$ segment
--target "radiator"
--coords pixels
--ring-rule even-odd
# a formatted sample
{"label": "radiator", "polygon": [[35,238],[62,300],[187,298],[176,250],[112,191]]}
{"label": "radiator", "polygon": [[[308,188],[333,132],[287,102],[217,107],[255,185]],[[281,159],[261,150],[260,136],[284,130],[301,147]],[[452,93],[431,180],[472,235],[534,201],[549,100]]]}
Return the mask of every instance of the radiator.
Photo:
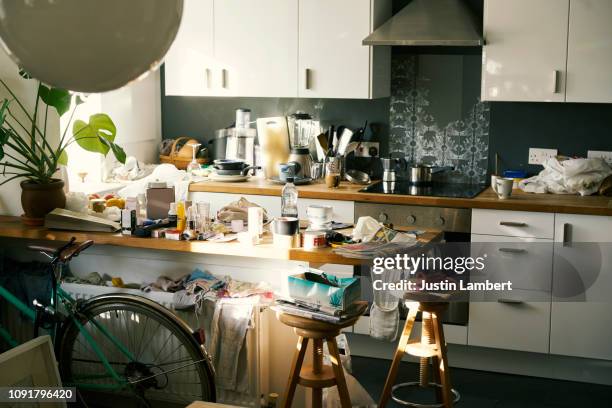
{"label": "radiator", "polygon": [[[256,308],[251,325],[247,332],[245,344],[246,350],[247,364],[248,392],[240,393],[217,389],[217,401],[225,404],[252,407],[259,407],[261,403],[261,398],[268,393],[267,368],[268,354],[267,343],[263,335],[267,330],[267,323],[261,308]],[[174,310],[172,302],[172,293],[156,292],[145,293],[139,290],[131,289],[122,289],[82,284],[64,283],[61,287],[76,299],[85,299],[104,294],[122,292],[146,297],[164,306],[172,311],[194,329],[209,326],[203,315],[198,315],[193,311]],[[30,339],[32,335],[32,325],[22,325],[12,312],[2,305],[0,311],[0,317],[13,336],[20,341]],[[122,324],[134,324],[128,321]]]}

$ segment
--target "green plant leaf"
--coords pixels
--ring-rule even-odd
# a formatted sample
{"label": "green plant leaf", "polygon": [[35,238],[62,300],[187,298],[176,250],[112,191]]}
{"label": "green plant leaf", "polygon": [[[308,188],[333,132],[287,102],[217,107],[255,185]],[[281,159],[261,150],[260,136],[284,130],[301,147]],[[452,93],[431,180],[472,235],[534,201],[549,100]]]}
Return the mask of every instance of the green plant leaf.
{"label": "green plant leaf", "polygon": [[115,157],[120,163],[125,164],[126,158],[126,154],[124,150],[118,145],[105,139],[101,139],[104,143],[108,145],[112,151]]}
{"label": "green plant leaf", "polygon": [[58,165],[62,165],[66,166],[68,163],[68,155],[65,149],[62,149],[60,154],[58,158]]}
{"label": "green plant leaf", "polygon": [[42,84],[39,87],[40,97],[47,105],[55,108],[60,116],[61,116],[69,110],[71,102],[71,97],[70,93],[66,90],[61,89],[57,88],[49,88]]}
{"label": "green plant leaf", "polygon": [[73,135],[78,145],[85,150],[106,155],[110,149],[107,145],[102,142],[98,136],[97,130],[89,123],[87,123],[81,120],[75,120],[73,126]]}
{"label": "green plant leaf", "polygon": [[2,126],[5,120],[7,110],[9,106],[10,102],[8,99],[4,99],[0,108],[0,126]]}
{"label": "green plant leaf", "polygon": [[[78,144],[84,149],[93,152],[98,152],[106,156],[111,149],[119,161],[124,154],[122,149],[115,145],[114,141],[116,134],[116,128],[110,117],[105,114],[100,113],[90,116],[89,123],[80,120],[76,120],[73,125],[73,135]],[[126,161],[124,157],[123,162]]]}
{"label": "green plant leaf", "polygon": [[9,139],[10,135],[8,129],[2,128],[0,126],[0,147],[2,147]]}

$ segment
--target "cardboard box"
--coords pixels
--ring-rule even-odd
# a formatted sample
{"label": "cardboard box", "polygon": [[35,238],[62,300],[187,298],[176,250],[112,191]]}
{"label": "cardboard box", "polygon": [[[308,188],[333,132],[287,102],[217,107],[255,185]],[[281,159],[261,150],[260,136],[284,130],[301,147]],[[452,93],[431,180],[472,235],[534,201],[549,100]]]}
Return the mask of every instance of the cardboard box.
{"label": "cardboard box", "polygon": [[[296,275],[289,275],[288,282],[289,296],[298,301],[306,303],[324,310],[344,310],[360,298],[361,293],[360,282],[359,278],[338,278],[333,275],[325,274],[328,279],[332,281],[337,282],[338,286],[334,286],[306,279],[304,272]],[[321,275],[320,271],[311,270],[309,272]]]}

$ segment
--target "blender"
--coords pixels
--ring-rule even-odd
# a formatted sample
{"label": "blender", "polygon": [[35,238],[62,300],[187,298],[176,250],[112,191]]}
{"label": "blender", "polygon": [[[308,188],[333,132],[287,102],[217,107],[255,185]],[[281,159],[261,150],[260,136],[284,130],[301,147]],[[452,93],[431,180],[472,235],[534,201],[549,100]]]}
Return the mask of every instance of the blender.
{"label": "blender", "polygon": [[309,178],[311,175],[311,168],[312,158],[310,154],[310,145],[315,136],[317,136],[320,129],[318,121],[314,121],[309,114],[302,112],[297,112],[287,117],[290,143],[291,148],[290,152],[289,161],[299,163],[299,171],[295,176],[298,178]]}

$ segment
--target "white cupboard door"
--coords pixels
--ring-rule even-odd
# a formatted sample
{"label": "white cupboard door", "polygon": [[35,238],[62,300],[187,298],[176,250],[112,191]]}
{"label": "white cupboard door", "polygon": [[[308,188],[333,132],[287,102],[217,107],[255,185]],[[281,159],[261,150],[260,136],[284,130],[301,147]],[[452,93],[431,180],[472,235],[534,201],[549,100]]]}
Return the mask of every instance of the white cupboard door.
{"label": "white cupboard door", "polygon": [[214,94],[213,85],[213,76],[216,70],[213,53],[213,0],[185,0],[182,21],[175,40],[165,58],[165,95],[192,96],[206,96]]}
{"label": "white cupboard door", "polygon": [[214,0],[214,32],[215,56],[219,63],[221,95],[251,97],[297,97],[297,48],[298,0],[259,0],[255,1],[233,0]]}
{"label": "white cupboard door", "polygon": [[555,254],[553,262],[553,298],[551,316],[551,335],[550,352],[554,354],[591,358],[612,360],[612,286],[612,217],[599,216],[555,214]]}
{"label": "white cupboard door", "polygon": [[298,89],[299,97],[326,98],[370,98],[371,47],[362,45],[362,40],[369,35],[371,28],[371,0],[299,0],[299,64]]}
{"label": "white cupboard door", "polygon": [[492,101],[565,101],[565,71],[566,67],[569,0],[486,0],[484,8],[484,27],[485,45],[483,49],[482,84],[482,99]]}
{"label": "white cupboard door", "polygon": [[570,8],[568,49],[566,101],[571,102],[589,102],[612,103],[612,23],[612,0],[571,0]]}

